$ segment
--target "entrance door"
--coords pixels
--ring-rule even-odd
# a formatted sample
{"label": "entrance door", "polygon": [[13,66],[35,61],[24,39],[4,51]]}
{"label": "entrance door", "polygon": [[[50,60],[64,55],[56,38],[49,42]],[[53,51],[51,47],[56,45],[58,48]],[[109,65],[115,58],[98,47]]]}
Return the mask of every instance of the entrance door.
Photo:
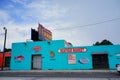
{"label": "entrance door", "polygon": [[41,61],[42,63],[41,55],[32,55],[32,69],[41,69]]}
{"label": "entrance door", "polygon": [[92,55],[93,67],[95,69],[108,69],[109,68],[108,59],[108,54],[94,54]]}
{"label": "entrance door", "polygon": [[5,67],[10,67],[10,61],[11,57],[5,57]]}

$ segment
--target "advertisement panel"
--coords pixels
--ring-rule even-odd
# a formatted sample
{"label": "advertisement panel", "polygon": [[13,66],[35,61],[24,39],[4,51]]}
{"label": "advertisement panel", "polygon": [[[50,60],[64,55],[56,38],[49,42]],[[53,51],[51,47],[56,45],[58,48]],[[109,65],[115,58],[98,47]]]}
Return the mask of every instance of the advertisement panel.
{"label": "advertisement panel", "polygon": [[38,26],[38,36],[39,40],[52,40],[52,32],[44,27],[40,24]]}
{"label": "advertisement panel", "polygon": [[76,64],[76,55],[74,54],[69,54],[68,57],[68,64]]}
{"label": "advertisement panel", "polygon": [[38,31],[34,30],[36,29],[31,29],[31,40],[35,41],[39,41],[38,36]]}

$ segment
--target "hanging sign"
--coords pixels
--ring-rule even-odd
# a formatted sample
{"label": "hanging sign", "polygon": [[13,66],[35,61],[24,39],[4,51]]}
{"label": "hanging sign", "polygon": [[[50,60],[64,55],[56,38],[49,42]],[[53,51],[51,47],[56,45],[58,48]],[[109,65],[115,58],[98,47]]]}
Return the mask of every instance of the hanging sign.
{"label": "hanging sign", "polygon": [[62,53],[75,52],[86,52],[86,48],[65,48],[63,49],[58,49],[60,50],[57,52]]}

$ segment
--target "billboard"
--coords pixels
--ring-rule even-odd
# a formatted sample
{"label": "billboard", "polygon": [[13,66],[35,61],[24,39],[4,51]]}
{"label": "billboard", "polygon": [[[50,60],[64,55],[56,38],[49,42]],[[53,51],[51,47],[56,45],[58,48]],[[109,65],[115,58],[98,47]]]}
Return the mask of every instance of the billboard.
{"label": "billboard", "polygon": [[35,41],[39,41],[38,36],[38,31],[34,30],[36,29],[31,29],[31,40]]}
{"label": "billboard", "polygon": [[38,39],[41,40],[52,40],[52,32],[44,27],[40,24],[38,24]]}

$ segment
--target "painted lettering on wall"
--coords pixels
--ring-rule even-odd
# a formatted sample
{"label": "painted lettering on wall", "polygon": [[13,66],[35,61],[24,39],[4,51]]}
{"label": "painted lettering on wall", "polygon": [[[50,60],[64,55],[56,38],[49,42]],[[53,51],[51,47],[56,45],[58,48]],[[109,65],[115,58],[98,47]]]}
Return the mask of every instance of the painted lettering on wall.
{"label": "painted lettering on wall", "polygon": [[74,52],[86,52],[86,48],[65,48],[63,49],[59,49],[59,53],[63,53]]}

